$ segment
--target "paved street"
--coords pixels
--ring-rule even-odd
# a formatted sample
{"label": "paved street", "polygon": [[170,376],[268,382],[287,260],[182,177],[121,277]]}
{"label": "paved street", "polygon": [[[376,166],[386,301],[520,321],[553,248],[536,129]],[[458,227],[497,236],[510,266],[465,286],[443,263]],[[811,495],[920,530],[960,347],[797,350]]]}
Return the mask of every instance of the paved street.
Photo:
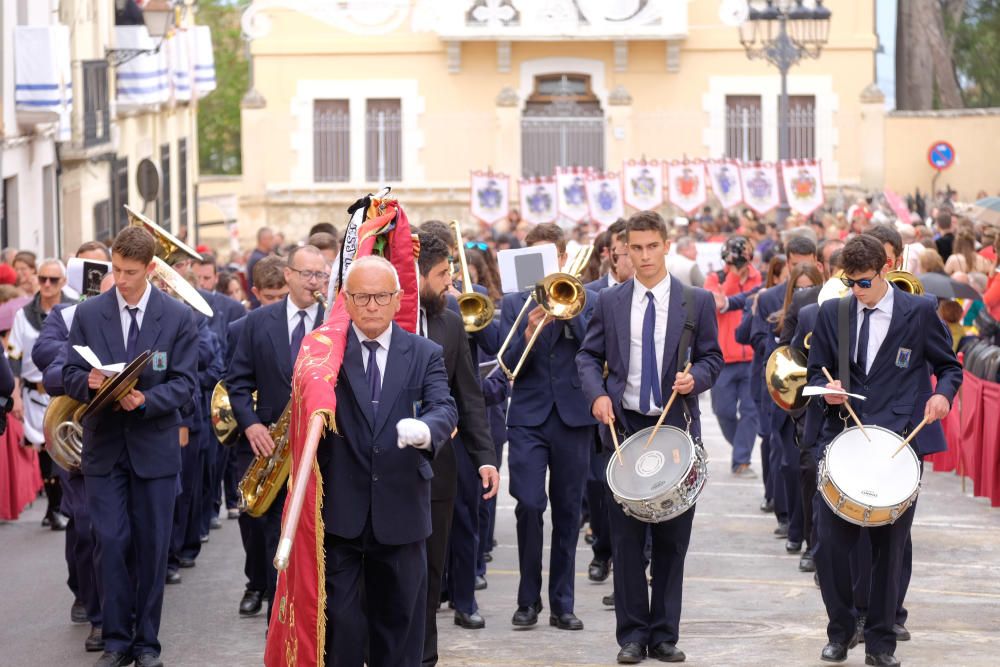
{"label": "paved street", "polygon": [[[698,508],[686,573],[680,646],[692,665],[816,665],[825,639],[825,615],[812,576],[797,572],[798,557],[784,554],[783,542],[772,537],[774,519],[757,511],[762,489],[759,480],[735,481],[728,473],[728,448],[710,414],[704,424],[712,475]],[[962,489],[955,475],[927,473],[913,530],[914,574],[907,603],[913,640],[899,645],[897,654],[906,666],[995,666],[1000,632],[1000,513]],[[600,603],[612,584],[591,584],[585,576],[591,553],[581,538],[577,561],[577,614],[587,626],[583,632],[559,631],[543,623],[529,630],[514,630],[511,625],[517,580],[512,501],[504,483],[494,560],[488,576],[489,588],[478,596],[487,629],[468,632],[455,627],[450,614],[440,612],[442,665],[611,665],[615,658],[614,613]],[[62,536],[39,527],[45,501],[40,500],[16,522],[0,525],[0,665],[90,665],[96,656],[81,650],[88,626],[71,626]],[[167,665],[252,665],[261,663],[264,639],[263,619],[240,619],[235,611],[243,588],[242,553],[236,521],[224,521],[223,530],[213,532],[194,569],[183,571],[184,583],[167,588],[162,627],[163,658]],[[863,648],[852,650],[848,665],[864,665]]]}

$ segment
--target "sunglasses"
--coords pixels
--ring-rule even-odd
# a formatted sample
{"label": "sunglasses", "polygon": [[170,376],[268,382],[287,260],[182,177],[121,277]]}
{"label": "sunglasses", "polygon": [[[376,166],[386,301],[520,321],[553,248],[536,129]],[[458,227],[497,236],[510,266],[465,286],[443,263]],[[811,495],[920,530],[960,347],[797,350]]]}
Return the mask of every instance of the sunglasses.
{"label": "sunglasses", "polygon": [[470,241],[465,243],[465,247],[468,249],[477,249],[484,252],[487,251],[488,247],[486,243],[482,242],[474,242]]}
{"label": "sunglasses", "polygon": [[863,289],[868,289],[872,287],[872,282],[878,275],[877,273],[870,278],[860,279],[856,280],[845,277],[840,278],[841,282],[848,288],[852,288],[856,285]]}
{"label": "sunglasses", "polygon": [[39,275],[37,280],[41,283],[49,283],[56,284],[63,278],[60,276],[43,276]]}

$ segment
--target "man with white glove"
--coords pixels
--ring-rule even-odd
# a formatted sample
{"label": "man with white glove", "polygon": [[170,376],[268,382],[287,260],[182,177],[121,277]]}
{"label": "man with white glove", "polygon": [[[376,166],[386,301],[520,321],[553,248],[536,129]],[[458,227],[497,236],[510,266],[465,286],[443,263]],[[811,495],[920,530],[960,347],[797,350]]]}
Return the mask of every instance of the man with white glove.
{"label": "man with white glove", "polygon": [[422,420],[411,418],[405,418],[396,423],[397,435],[397,443],[399,448],[402,449],[408,446],[423,450],[430,450],[431,436],[429,427]]}

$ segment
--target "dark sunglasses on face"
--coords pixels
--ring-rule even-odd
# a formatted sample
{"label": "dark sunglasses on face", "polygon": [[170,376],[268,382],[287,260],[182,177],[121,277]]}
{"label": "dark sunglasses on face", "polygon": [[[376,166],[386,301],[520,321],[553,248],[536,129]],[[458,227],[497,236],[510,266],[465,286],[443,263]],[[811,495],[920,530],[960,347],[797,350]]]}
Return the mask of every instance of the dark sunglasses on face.
{"label": "dark sunglasses on face", "polygon": [[486,243],[482,242],[474,242],[470,241],[465,243],[465,247],[469,249],[477,249],[484,252],[487,251],[488,247]]}
{"label": "dark sunglasses on face", "polygon": [[867,278],[855,280],[842,276],[840,279],[843,284],[848,288],[852,288],[856,285],[863,289],[868,289],[872,287],[872,282],[878,275],[877,273],[870,278]]}
{"label": "dark sunglasses on face", "polygon": [[49,283],[56,284],[63,278],[60,276],[43,276],[39,275],[38,279],[40,283]]}

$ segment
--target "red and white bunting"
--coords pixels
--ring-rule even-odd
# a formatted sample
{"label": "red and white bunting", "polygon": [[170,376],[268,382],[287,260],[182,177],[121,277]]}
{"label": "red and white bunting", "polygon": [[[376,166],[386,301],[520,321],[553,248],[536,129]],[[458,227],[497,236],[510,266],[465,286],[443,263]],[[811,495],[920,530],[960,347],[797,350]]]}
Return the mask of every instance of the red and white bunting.
{"label": "red and white bunting", "polygon": [[535,224],[554,222],[558,218],[557,203],[557,189],[555,177],[522,179],[519,181],[521,217],[524,221]]}
{"label": "red and white bunting", "polygon": [[603,227],[607,227],[618,219],[624,217],[624,206],[621,188],[621,182],[617,174],[611,173],[598,174],[594,173],[588,176],[585,182],[590,215],[592,219],[601,223]]}
{"label": "red and white bunting", "polygon": [[743,203],[744,199],[740,176],[740,166],[736,160],[726,159],[722,160],[709,160],[706,164],[710,187],[724,209],[732,209]]}
{"label": "red and white bunting", "polygon": [[804,216],[808,216],[823,205],[825,199],[821,167],[820,163],[814,160],[787,160],[780,162],[782,181],[787,201],[790,209]]}
{"label": "red and white bunting", "polygon": [[748,162],[740,165],[740,174],[745,204],[760,216],[764,216],[780,204],[779,186],[775,164],[770,162]]}
{"label": "red and white bunting", "polygon": [[670,202],[683,211],[690,214],[697,210],[706,203],[707,199],[704,164],[700,161],[685,161],[671,162],[667,167],[668,197]]}
{"label": "red and white bunting", "polygon": [[585,183],[587,176],[592,170],[581,167],[556,167],[557,198],[557,208],[559,215],[573,222],[578,222],[586,218],[589,214],[589,209]]}
{"label": "red and white bunting", "polygon": [[625,203],[638,210],[651,210],[659,208],[664,203],[663,186],[663,164],[656,160],[647,162],[646,160],[630,161],[623,164],[623,194]]}
{"label": "red and white bunting", "polygon": [[485,223],[491,225],[507,217],[510,207],[510,176],[500,173],[476,171],[471,173],[470,204],[470,209],[473,216]]}

